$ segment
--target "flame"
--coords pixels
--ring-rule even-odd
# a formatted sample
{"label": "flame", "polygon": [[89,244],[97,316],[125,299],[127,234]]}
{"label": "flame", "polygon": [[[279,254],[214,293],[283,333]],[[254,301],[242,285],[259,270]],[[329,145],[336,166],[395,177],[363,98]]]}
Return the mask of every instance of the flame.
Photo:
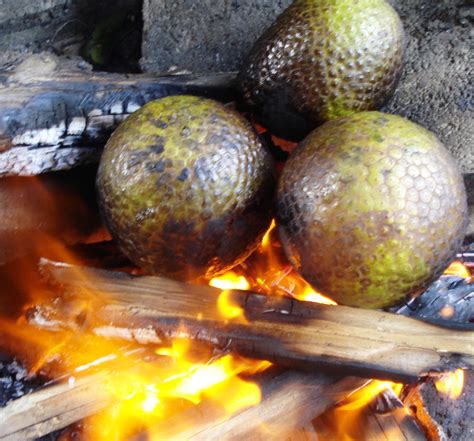
{"label": "flame", "polygon": [[471,274],[469,270],[462,262],[458,261],[453,261],[450,265],[446,270],[443,275],[452,275],[461,277],[466,279],[470,279],[471,278]]}
{"label": "flame", "polygon": [[[366,429],[370,427],[368,407],[376,398],[379,394],[391,389],[395,394],[399,395],[404,385],[387,381],[369,380],[365,386],[350,395],[338,406],[319,417],[315,422],[316,428],[320,424],[329,428],[331,434],[330,438],[322,437],[325,439],[336,439],[342,441],[352,441],[361,439],[365,439],[367,434]],[[400,414],[398,418],[403,418],[410,412],[404,407],[396,411]],[[388,431],[386,435],[391,439]]]}
{"label": "flame", "polygon": [[[252,360],[215,351],[209,346],[186,339],[174,339],[168,347],[139,346],[119,340],[113,340],[98,336],[87,331],[94,328],[93,323],[83,328],[79,321],[75,329],[65,328],[62,317],[46,316],[44,321],[51,324],[52,333],[45,330],[39,331],[28,324],[24,316],[24,310],[55,297],[55,293],[41,286],[40,277],[28,279],[19,278],[18,285],[26,294],[24,308],[18,312],[20,320],[0,319],[0,330],[11,345],[15,342],[14,352],[21,349],[25,356],[21,358],[27,364],[31,374],[42,373],[55,381],[74,382],[79,376],[99,372],[104,373],[103,391],[110,399],[111,405],[104,411],[88,420],[84,427],[86,438],[95,441],[112,439],[116,441],[125,440],[138,433],[148,432],[149,439],[160,439],[159,432],[169,417],[178,415],[186,409],[200,404],[211,405],[219,415],[227,417],[247,407],[258,404],[261,399],[260,387],[248,377],[270,367],[270,362]],[[75,263],[80,277],[87,277],[81,273],[81,262],[62,244],[45,235],[37,235],[38,256],[41,256],[42,240],[47,244],[48,257],[59,261]],[[93,309],[97,303],[104,300],[104,293],[89,291],[78,291],[75,302],[68,297],[68,314],[75,318],[80,316],[81,312]],[[234,303],[229,290],[223,290],[217,302],[226,319],[235,319],[243,313],[242,309]],[[249,285],[243,277],[236,274],[230,288],[247,289]],[[37,260],[33,259],[30,270],[33,275],[36,271]],[[181,429],[189,429],[183,420]],[[1,290],[5,297],[9,295],[8,291]],[[41,309],[41,314],[48,314],[47,310]],[[93,286],[88,279],[87,286]]]}
{"label": "flame", "polygon": [[450,399],[454,400],[460,397],[462,393],[464,385],[464,369],[457,369],[456,371],[444,374],[440,378],[436,380],[435,384],[437,391],[448,396]]}
{"label": "flame", "polygon": [[103,440],[107,439],[124,440],[146,426],[152,439],[160,439],[159,434],[160,424],[166,424],[166,419],[189,406],[196,405],[205,400],[220,408],[222,412],[229,416],[245,408],[258,404],[262,398],[259,387],[252,382],[241,378],[240,374],[254,374],[269,367],[271,363],[236,357],[228,354],[209,361],[196,361],[193,356],[193,343],[185,339],[175,339],[170,347],[158,348],[155,353],[170,358],[170,366],[166,369],[157,369],[152,365],[141,364],[134,368],[128,369],[112,377],[106,385],[114,404],[101,414],[91,419],[89,438],[96,440]]}
{"label": "flame", "polygon": [[248,290],[250,287],[250,285],[246,278],[242,275],[239,275],[232,271],[230,271],[221,276],[217,277],[210,280],[209,285],[223,290],[230,290],[234,289],[239,290]]}
{"label": "flame", "polygon": [[352,411],[363,408],[367,405],[378,395],[386,390],[391,388],[398,395],[404,385],[387,381],[372,380],[368,385],[358,390],[352,394],[346,399],[346,403],[338,407],[338,411]]}
{"label": "flame", "polygon": [[[276,235],[276,222],[272,220],[271,225],[265,233],[257,250],[246,262],[236,269],[210,281],[210,285],[225,290],[231,289],[250,290],[269,295],[281,295],[290,296],[299,300],[304,301],[335,305],[336,303],[314,289],[302,278],[296,272],[286,258]],[[224,294],[222,303],[226,303],[228,295]],[[228,310],[227,306],[223,306],[222,310]],[[231,313],[227,318],[233,318]],[[239,316],[235,310],[235,316]],[[225,311],[224,317],[228,316]]]}

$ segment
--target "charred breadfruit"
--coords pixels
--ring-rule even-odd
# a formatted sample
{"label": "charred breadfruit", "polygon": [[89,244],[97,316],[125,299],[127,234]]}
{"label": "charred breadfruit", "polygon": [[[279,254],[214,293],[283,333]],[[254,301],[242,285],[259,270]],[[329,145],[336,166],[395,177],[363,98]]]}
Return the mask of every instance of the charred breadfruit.
{"label": "charred breadfruit", "polygon": [[272,160],[248,122],[239,114],[212,100],[189,96],[172,96],[148,103],[132,115],[117,128],[106,145],[99,167],[97,185],[100,206],[106,225],[124,253],[135,263],[149,272],[187,281],[211,277],[230,268],[243,260],[252,252],[271,222],[274,184],[274,170]]}
{"label": "charred breadfruit", "polygon": [[361,111],[379,109],[394,92],[401,70],[404,45],[404,31],[398,15],[392,7],[383,0],[296,0],[259,39],[251,51],[238,76],[238,82],[244,106],[253,112],[259,121],[276,135],[289,139],[300,139],[312,129],[326,121]]}
{"label": "charred breadfruit", "polygon": [[378,308],[392,306],[407,296],[419,293],[442,274],[461,246],[467,226],[467,204],[464,183],[456,163],[445,148],[431,132],[401,117],[377,112],[363,112],[327,123],[314,131],[300,144],[290,157],[282,173],[278,188],[277,216],[280,238],[289,259],[298,271],[315,287],[341,304],[359,307]]}

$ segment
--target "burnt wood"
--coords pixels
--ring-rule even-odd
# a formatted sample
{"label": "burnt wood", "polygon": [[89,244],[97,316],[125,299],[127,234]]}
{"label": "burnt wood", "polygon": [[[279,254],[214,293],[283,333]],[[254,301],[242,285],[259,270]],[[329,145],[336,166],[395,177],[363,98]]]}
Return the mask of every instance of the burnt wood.
{"label": "burnt wood", "polygon": [[179,335],[209,342],[219,347],[234,350],[244,355],[269,360],[285,366],[302,368],[313,371],[343,372],[361,376],[385,378],[404,381],[416,379],[434,370],[442,371],[474,366],[474,330],[451,330],[387,312],[307,303],[281,297],[272,297],[241,291],[228,291],[229,302],[243,310],[243,318],[227,321],[218,311],[216,303],[220,290],[205,286],[189,285],[158,277],[147,276],[135,277],[125,274],[42,262],[42,270],[54,283],[63,285],[66,293],[82,295],[86,292],[97,293],[97,304],[85,311],[68,314],[67,297],[63,306],[58,303],[36,307],[29,311],[30,323],[46,324],[50,320],[78,330],[87,323],[95,333],[151,343],[159,343]]}
{"label": "burnt wood", "polygon": [[[300,372],[290,371],[272,375],[266,375],[257,382],[262,389],[262,402],[227,419],[206,402],[188,409],[155,428],[164,439],[221,440],[239,439],[243,436],[253,435],[262,424],[272,426],[283,435],[290,434],[307,424],[315,417],[346,397],[350,393],[364,385],[367,381],[356,378],[339,379],[322,375],[312,375]],[[113,403],[113,398],[105,391],[108,378],[116,372],[104,370],[100,373],[86,376],[78,379],[72,385],[67,383],[41,389],[14,401],[0,411],[0,441],[30,440],[51,433],[98,412]],[[182,427],[182,422],[186,422],[186,428]]]}
{"label": "burnt wood", "polygon": [[104,144],[113,130],[130,114],[149,101],[170,95],[185,94],[200,95],[225,101],[233,99],[233,84],[235,73],[200,75],[177,75],[165,76],[136,74],[132,75],[94,72],[74,66],[49,54],[31,55],[12,72],[0,72],[0,176],[17,175],[35,175],[46,172],[67,169],[80,165],[97,162]]}
{"label": "burnt wood", "polygon": [[458,399],[453,399],[448,395],[438,392],[435,385],[436,378],[428,378],[410,389],[404,402],[422,424],[425,431],[428,435],[430,439],[437,440],[469,441],[474,439],[474,422],[473,418],[474,410],[474,370],[465,370],[464,387],[461,395]]}
{"label": "burnt wood", "polygon": [[393,311],[406,316],[410,316],[436,324],[449,326],[450,328],[469,329],[474,329],[474,283],[469,283],[466,279],[456,276],[443,276],[435,282],[420,296],[401,306],[393,309]]}
{"label": "burnt wood", "polygon": [[313,424],[319,441],[332,441],[338,439],[346,439],[380,441],[426,441],[430,440],[414,417],[395,394],[392,389],[388,388],[377,396],[372,402],[358,409],[347,411],[341,411],[338,406],[331,409],[314,420]]}

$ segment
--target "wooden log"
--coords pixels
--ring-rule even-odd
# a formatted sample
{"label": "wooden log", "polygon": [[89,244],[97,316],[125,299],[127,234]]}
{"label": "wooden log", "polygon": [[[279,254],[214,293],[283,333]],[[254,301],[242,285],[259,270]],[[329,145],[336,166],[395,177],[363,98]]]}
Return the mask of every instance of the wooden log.
{"label": "wooden log", "polygon": [[[249,438],[253,440],[284,439],[291,436],[309,423],[313,419],[337,403],[341,401],[351,393],[367,384],[366,380],[354,377],[348,377],[335,381],[334,377],[320,374],[310,374],[293,371],[288,371],[275,378],[260,383],[262,394],[262,402],[258,405],[249,408],[228,418],[204,419],[198,415],[203,412],[199,407],[193,408],[189,412],[167,420],[166,426],[156,427],[158,433],[165,439],[186,439],[197,441],[241,440]],[[184,421],[187,428],[181,428]]]}
{"label": "wooden log", "polygon": [[459,276],[443,276],[435,282],[420,296],[409,301],[405,304],[399,307],[393,308],[393,310],[400,314],[434,322],[441,324],[444,323],[451,328],[459,327],[461,329],[468,327],[472,327],[474,316],[474,284]]}
{"label": "wooden log", "polygon": [[[281,433],[289,433],[301,427],[355,390],[363,386],[367,381],[355,378],[347,378],[340,380],[334,377],[290,371],[276,375],[267,375],[258,382],[263,391],[262,402],[231,417],[225,417],[206,401],[166,420],[165,424],[157,425],[154,429],[165,439],[238,439],[239,435],[252,436],[261,425],[273,425],[277,428],[283,420],[286,424]],[[115,401],[105,387],[114,371],[103,372],[81,378],[72,383],[68,383],[52,386],[32,393],[14,401],[0,411],[0,441],[27,440],[46,435],[103,410]],[[285,415],[294,415],[294,420],[288,420]]]}
{"label": "wooden log", "polygon": [[359,408],[344,411],[338,406],[321,415],[312,422],[319,441],[331,441],[337,439],[346,439],[380,441],[425,441],[429,439],[414,417],[395,394],[392,389],[388,388],[366,405]]}
{"label": "wooden log", "polygon": [[466,441],[474,439],[474,421],[472,417],[474,410],[474,369],[464,371],[464,383],[462,393],[459,397],[453,398],[446,394],[438,391],[436,387],[436,379],[428,379],[410,388],[404,401],[406,406],[410,409],[420,422],[430,439],[437,441],[454,440]]}
{"label": "wooden log", "polygon": [[111,403],[110,396],[103,387],[106,374],[102,373],[76,380],[74,384],[66,383],[39,390],[24,396],[12,402],[0,411],[0,440],[5,441],[30,440],[38,438],[65,427],[81,419],[97,413]]}
{"label": "wooden log", "polygon": [[104,144],[113,129],[131,113],[149,101],[173,94],[196,94],[227,101],[232,98],[234,73],[215,74],[203,76],[191,75],[160,76],[154,75],[132,75],[92,72],[78,68],[50,54],[31,55],[13,72],[0,73],[0,176],[17,175],[34,175],[46,172],[72,168],[78,165],[97,162]]}
{"label": "wooden log", "polygon": [[451,370],[458,367],[474,367],[474,335],[472,323],[467,325],[468,330],[450,330],[387,312],[313,304],[280,297],[272,297],[241,291],[226,291],[227,301],[242,311],[242,317],[232,320],[225,320],[217,306],[220,290],[205,286],[190,285],[157,277],[134,277],[127,274],[43,262],[42,271],[56,283],[62,284],[68,294],[97,293],[97,304],[85,311],[72,311],[67,299],[63,309],[56,303],[45,308],[37,307],[29,312],[29,322],[45,323],[43,313],[50,314],[67,326],[79,328],[85,323],[89,324],[95,333],[102,335],[119,335],[123,338],[136,339],[145,342],[162,342],[179,335],[212,343],[218,347],[231,349],[247,356],[269,360],[288,367],[301,367],[315,371],[325,370],[404,381],[416,379],[434,370]]}

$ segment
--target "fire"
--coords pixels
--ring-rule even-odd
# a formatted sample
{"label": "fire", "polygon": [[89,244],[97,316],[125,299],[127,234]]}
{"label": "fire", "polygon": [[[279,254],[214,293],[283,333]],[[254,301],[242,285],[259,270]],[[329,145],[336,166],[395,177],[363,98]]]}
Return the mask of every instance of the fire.
{"label": "fire", "polygon": [[360,389],[349,396],[344,404],[338,407],[338,411],[352,411],[363,408],[367,405],[378,395],[386,390],[391,388],[398,396],[403,386],[402,384],[385,381],[372,380],[368,385]]}
{"label": "fire", "polygon": [[[239,375],[251,375],[266,369],[271,363],[246,359],[227,354],[211,360],[196,360],[193,343],[185,339],[175,339],[171,346],[157,349],[155,353],[166,358],[168,367],[157,367],[150,363],[142,363],[112,376],[106,385],[113,404],[104,412],[91,420],[89,437],[95,440],[109,439],[124,440],[134,433],[144,429],[154,439],[160,439],[159,434],[167,418],[193,405],[197,405],[206,400],[226,415],[230,415],[247,407],[258,404],[262,398],[259,386],[250,381],[242,379]],[[183,429],[187,422],[182,421]]]}
{"label": "fire", "polygon": [[223,275],[210,280],[209,285],[223,290],[229,290],[233,289],[240,290],[248,290],[250,287],[250,285],[246,278],[242,275],[239,275],[232,271],[229,271]]}
{"label": "fire", "polygon": [[[211,280],[209,285],[225,290],[251,290],[270,295],[283,295],[290,296],[298,300],[333,305],[337,303],[315,290],[303,279],[298,275],[286,259],[276,236],[276,224],[274,220],[265,234],[256,252],[240,267]],[[233,318],[239,316],[239,312],[226,304],[228,298],[227,294],[223,294],[221,299],[222,304],[221,311],[226,318]]]}
{"label": "fire", "polygon": [[[0,328],[14,339],[23,341],[25,348],[34,347],[37,353],[30,354],[30,373],[54,374],[55,380],[74,382],[75,377],[97,371],[104,373],[104,389],[110,398],[111,405],[103,412],[89,419],[86,429],[89,440],[124,440],[138,433],[146,433],[150,440],[160,440],[160,430],[166,428],[167,420],[189,408],[205,404],[213,406],[219,414],[229,416],[261,401],[261,392],[257,383],[245,378],[270,368],[271,362],[248,359],[234,355],[215,351],[209,347],[187,339],[175,338],[165,347],[137,347],[121,341],[112,341],[87,332],[80,328],[72,330],[58,328],[52,333],[30,329],[23,318],[16,322],[0,320]],[[336,303],[315,290],[298,275],[286,259],[281,246],[276,237],[276,225],[273,221],[255,253],[239,267],[211,280],[208,284],[221,290],[216,304],[224,320],[245,322],[244,310],[237,301],[239,293],[233,290],[251,290],[270,295],[285,295],[304,301],[335,305]],[[361,409],[387,388],[401,390],[402,385],[379,381],[371,381],[368,386],[353,394],[337,411],[345,413]],[[39,234],[34,238],[38,256],[43,256],[46,249],[49,258],[81,264],[62,244],[48,236]],[[437,389],[456,398],[462,391],[462,370],[436,382]],[[27,292],[32,303],[40,302],[51,294],[21,279],[21,288]],[[82,292],[78,312],[93,307],[94,301],[103,294],[94,292]],[[458,261],[447,270],[447,274],[471,275]],[[179,421],[178,438],[180,429],[189,429],[188,421]],[[292,145],[283,145],[289,149]]]}
{"label": "fire", "polygon": [[451,263],[451,264],[446,270],[444,274],[445,275],[452,275],[461,277],[466,279],[470,279],[471,278],[471,274],[469,270],[462,262],[458,261],[455,261]]}
{"label": "fire", "polygon": [[455,400],[461,396],[463,390],[464,382],[464,370],[458,369],[456,371],[444,374],[437,380],[436,380],[435,384],[437,391],[446,395],[451,399]]}

